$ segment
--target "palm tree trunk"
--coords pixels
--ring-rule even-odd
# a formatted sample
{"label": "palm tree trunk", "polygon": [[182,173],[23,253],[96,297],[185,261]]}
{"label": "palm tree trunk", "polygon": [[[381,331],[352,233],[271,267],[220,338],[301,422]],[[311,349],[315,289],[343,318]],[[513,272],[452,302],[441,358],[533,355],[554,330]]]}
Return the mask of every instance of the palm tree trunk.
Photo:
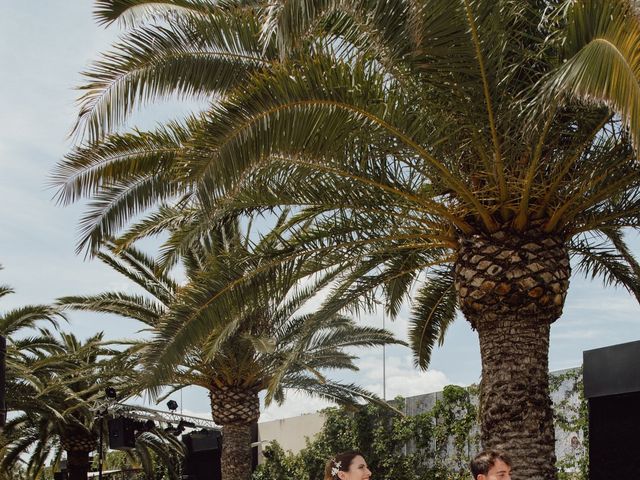
{"label": "palm tree trunk", "polygon": [[482,442],[485,448],[500,448],[510,455],[513,461],[513,479],[518,480],[552,480],[556,478],[555,436],[548,380],[548,354],[550,326],[561,314],[569,284],[570,262],[562,238],[549,236],[539,228],[534,227],[522,234],[505,229],[490,235],[477,235],[462,239],[456,266],[456,288],[461,308],[467,319],[478,332],[482,358],[481,409]]}
{"label": "palm tree trunk", "polygon": [[221,463],[222,480],[236,480],[234,479],[250,480],[252,472],[251,451],[251,423],[246,424],[235,424],[223,425],[223,435]]}
{"label": "palm tree trunk", "polygon": [[555,440],[552,405],[549,394],[548,353],[550,325],[548,319],[525,316],[508,318],[503,316],[498,320],[478,323],[478,330],[482,360],[482,376],[480,397],[482,442],[484,448],[505,450],[513,459],[514,480],[550,480],[556,478]]}
{"label": "palm tree trunk", "polygon": [[222,480],[250,480],[252,472],[251,457],[251,425],[257,423],[260,414],[258,392],[258,388],[251,388],[225,385],[220,382],[212,382],[210,393],[213,420],[222,427],[222,441],[221,466]]}
{"label": "palm tree trunk", "polygon": [[67,464],[68,480],[87,480],[90,465],[89,460],[89,451],[79,450],[67,450]]}

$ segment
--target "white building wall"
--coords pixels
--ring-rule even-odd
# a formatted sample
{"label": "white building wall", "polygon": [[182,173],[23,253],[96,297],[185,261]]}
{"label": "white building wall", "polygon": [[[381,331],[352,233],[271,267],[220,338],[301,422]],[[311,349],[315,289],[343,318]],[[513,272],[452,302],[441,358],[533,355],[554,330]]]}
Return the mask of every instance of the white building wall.
{"label": "white building wall", "polygon": [[275,439],[285,451],[290,451],[296,455],[306,444],[306,438],[313,439],[321,430],[325,421],[325,414],[318,412],[289,418],[264,422],[258,424],[258,439],[260,443],[259,452],[259,463],[263,462],[262,451],[262,447]]}

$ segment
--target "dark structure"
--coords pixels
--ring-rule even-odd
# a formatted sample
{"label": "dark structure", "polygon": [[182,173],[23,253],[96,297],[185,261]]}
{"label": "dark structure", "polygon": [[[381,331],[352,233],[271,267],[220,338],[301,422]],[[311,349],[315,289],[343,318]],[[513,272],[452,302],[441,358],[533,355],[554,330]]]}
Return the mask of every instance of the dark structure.
{"label": "dark structure", "polygon": [[125,417],[120,417],[116,418],[108,419],[109,443],[109,448],[117,450],[129,449],[135,447],[135,437],[136,423],[133,419]]}
{"label": "dark structure", "polygon": [[201,430],[183,435],[182,439],[186,447],[187,451],[184,461],[183,478],[189,480],[220,480],[221,476],[221,451],[222,439],[220,431],[216,430]]}
{"label": "dark structure", "polygon": [[640,478],[640,443],[637,436],[640,431],[640,341],[586,351],[583,355],[584,373],[584,388],[589,408],[589,448],[590,480],[608,480],[616,478],[625,479]]}

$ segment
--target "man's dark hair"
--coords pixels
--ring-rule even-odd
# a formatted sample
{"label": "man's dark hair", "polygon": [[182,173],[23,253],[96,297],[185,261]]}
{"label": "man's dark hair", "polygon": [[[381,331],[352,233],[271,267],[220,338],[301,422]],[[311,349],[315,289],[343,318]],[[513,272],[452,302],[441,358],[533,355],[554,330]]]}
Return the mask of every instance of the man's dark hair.
{"label": "man's dark hair", "polygon": [[474,480],[477,480],[477,476],[481,474],[487,475],[488,471],[493,467],[497,460],[499,460],[511,467],[511,460],[505,453],[497,450],[488,450],[479,453],[471,462],[470,466],[473,477]]}

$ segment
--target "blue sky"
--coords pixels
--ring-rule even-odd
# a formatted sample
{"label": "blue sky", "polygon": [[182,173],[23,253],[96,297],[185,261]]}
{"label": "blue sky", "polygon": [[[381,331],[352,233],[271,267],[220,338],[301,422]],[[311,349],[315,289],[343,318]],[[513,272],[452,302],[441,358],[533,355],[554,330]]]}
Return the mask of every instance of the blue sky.
{"label": "blue sky", "polygon": [[[98,262],[86,261],[74,253],[78,222],[83,205],[62,208],[52,201],[53,191],[47,188],[47,176],[55,164],[70,148],[69,134],[77,111],[75,101],[79,93],[73,89],[82,81],[80,72],[115,40],[118,32],[117,25],[106,30],[93,22],[91,0],[32,0],[17,2],[1,0],[0,41],[0,263],[5,267],[0,273],[0,284],[12,285],[17,293],[2,299],[1,311],[26,304],[51,302],[60,295],[89,294],[111,289],[130,289],[131,285]],[[625,291],[603,288],[601,283],[573,277],[563,317],[552,327],[550,359],[551,371],[581,365],[583,350],[640,339],[640,307]],[[408,395],[437,390],[449,383],[466,384],[477,382],[480,376],[480,358],[476,335],[462,318],[448,332],[445,345],[435,351],[430,371],[416,372],[407,348],[393,347],[387,349],[387,396]],[[136,332],[137,326],[128,321],[110,316],[72,314],[69,329],[82,338],[104,329],[107,338],[123,338]],[[362,371],[350,379],[381,393],[381,351],[364,352],[359,363]],[[262,417],[266,419],[290,416],[322,406],[321,402],[293,395],[283,407],[269,409]],[[182,402],[186,412],[203,414],[209,410],[205,391],[194,389],[185,393]],[[139,120],[149,127],[158,118],[176,114],[172,107],[160,107],[146,112]],[[386,324],[401,337],[406,337],[406,309],[397,321]],[[361,321],[381,325],[382,317],[370,316]],[[632,244],[637,252],[640,242],[635,237]]]}

